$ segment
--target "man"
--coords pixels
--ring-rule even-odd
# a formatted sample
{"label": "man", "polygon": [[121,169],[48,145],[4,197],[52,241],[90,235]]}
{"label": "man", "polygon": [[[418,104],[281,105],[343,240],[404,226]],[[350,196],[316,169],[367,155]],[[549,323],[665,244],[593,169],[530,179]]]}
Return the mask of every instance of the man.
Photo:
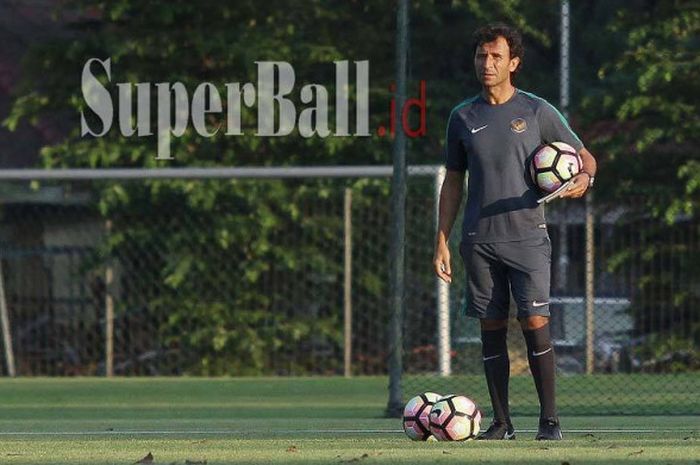
{"label": "man", "polygon": [[468,192],[460,251],[468,277],[469,302],[466,315],[480,319],[484,368],[494,414],[493,423],[478,439],[496,440],[515,438],[515,433],[510,419],[508,399],[509,361],[506,340],[511,291],[517,306],[517,314],[527,346],[528,359],[540,402],[540,421],[536,439],[558,440],[562,438],[555,402],[555,363],[549,329],[549,305],[551,246],[546,227],[543,208],[537,201],[540,195],[529,176],[527,166],[528,158],[542,142],[562,141],[574,147],[583,159],[583,171],[575,176],[562,198],[581,198],[593,183],[597,163],[559,112],[543,99],[515,88],[512,81],[522,64],[524,50],[519,32],[503,24],[492,24],[477,30],[474,35],[474,64],[477,77],[483,87],[481,93],[457,105],[449,116],[446,143],[446,177],[440,194],[439,223],[433,266],[439,277],[449,283],[452,278],[448,239],[462,199],[465,171],[469,170]]}

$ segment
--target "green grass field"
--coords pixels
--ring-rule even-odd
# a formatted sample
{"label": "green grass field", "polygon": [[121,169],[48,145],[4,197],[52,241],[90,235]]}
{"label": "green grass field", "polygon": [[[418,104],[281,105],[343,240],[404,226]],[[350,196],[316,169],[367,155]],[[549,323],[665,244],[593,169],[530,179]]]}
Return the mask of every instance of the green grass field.
{"label": "green grass field", "polygon": [[[515,417],[518,440],[505,443],[413,443],[402,435],[399,420],[381,417],[386,401],[386,378],[332,378],[194,379],[190,378],[72,379],[21,379],[0,381],[0,464],[131,464],[152,452],[155,463],[260,464],[328,464],[351,463],[374,464],[503,464],[507,463],[530,464],[700,464],[700,416],[562,416],[566,440],[559,443],[541,443],[533,440],[537,419],[533,417]],[[698,391],[688,397],[697,407]],[[652,429],[657,433],[640,432]]]}

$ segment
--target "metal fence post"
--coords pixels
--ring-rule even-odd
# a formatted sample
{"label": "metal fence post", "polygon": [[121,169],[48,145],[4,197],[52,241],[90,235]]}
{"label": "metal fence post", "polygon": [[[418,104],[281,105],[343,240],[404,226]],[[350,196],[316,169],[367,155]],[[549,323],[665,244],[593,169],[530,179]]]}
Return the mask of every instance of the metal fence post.
{"label": "metal fence post", "polygon": [[[386,411],[387,416],[396,417],[401,415],[403,408],[401,381],[403,369],[403,335],[405,259],[406,180],[407,176],[405,160],[406,138],[403,128],[399,122],[393,145],[392,211],[391,238],[391,305],[392,314],[390,328],[389,357],[389,398]],[[401,114],[405,103],[408,37],[408,0],[399,0],[397,9],[396,60],[396,114]]]}
{"label": "metal fence post", "polygon": [[352,377],[352,209],[352,189],[346,188],[344,194],[344,377]]}
{"label": "metal fence post", "polygon": [[[561,19],[560,44],[560,109],[567,119],[569,118],[570,86],[570,6],[568,0],[561,0],[560,21]],[[557,265],[557,290],[561,292],[566,292],[568,284],[568,269],[569,261],[568,238],[568,204],[564,203],[561,207],[562,216],[559,225],[559,237],[558,241],[559,249],[559,257]]]}
{"label": "metal fence post", "polygon": [[593,193],[589,192],[585,198],[585,231],[586,237],[585,296],[586,328],[586,373],[591,375],[594,371],[595,363],[594,353],[595,337],[595,317],[594,270],[595,266],[594,247],[594,227],[593,204]]}
{"label": "metal fence post", "polygon": [[[438,339],[437,343],[438,357],[438,371],[441,376],[451,376],[451,360],[450,356],[451,350],[450,317],[450,292],[449,285],[436,276],[436,295]],[[446,176],[446,167],[440,167],[436,173],[434,189],[435,191],[435,227],[436,233],[439,226],[439,212],[440,192]]]}
{"label": "metal fence post", "polygon": [[[110,259],[107,264],[105,272],[105,377],[113,377],[114,355],[114,305],[113,288],[114,272],[112,264]],[[112,224],[111,220],[107,220],[105,226],[108,236],[112,228]]]}
{"label": "metal fence post", "polygon": [[5,292],[4,279],[2,264],[2,260],[0,258],[0,321],[2,325],[2,332],[8,376],[12,377],[16,377],[16,371],[10,324]]}

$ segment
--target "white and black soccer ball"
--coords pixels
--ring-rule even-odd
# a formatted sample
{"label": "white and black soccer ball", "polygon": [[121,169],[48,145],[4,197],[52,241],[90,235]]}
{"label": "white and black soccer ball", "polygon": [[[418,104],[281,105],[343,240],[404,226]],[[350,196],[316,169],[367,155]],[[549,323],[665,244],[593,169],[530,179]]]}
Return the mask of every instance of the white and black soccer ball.
{"label": "white and black soccer ball", "polygon": [[429,416],[429,425],[431,434],[439,441],[463,441],[472,439],[480,432],[481,412],[475,402],[466,396],[458,395],[450,395],[438,400],[433,406]]}
{"label": "white and black soccer ball", "polygon": [[563,142],[553,142],[542,145],[538,148],[533,155],[530,165],[530,172],[534,183],[543,191],[549,193],[553,192],[559,188],[564,183],[580,172],[582,168],[582,160],[574,148]]}
{"label": "white and black soccer ball", "polygon": [[442,396],[432,392],[426,392],[412,398],[406,403],[403,414],[403,429],[407,436],[413,440],[418,441],[423,441],[428,440],[431,435],[430,433],[428,416],[434,404]]}

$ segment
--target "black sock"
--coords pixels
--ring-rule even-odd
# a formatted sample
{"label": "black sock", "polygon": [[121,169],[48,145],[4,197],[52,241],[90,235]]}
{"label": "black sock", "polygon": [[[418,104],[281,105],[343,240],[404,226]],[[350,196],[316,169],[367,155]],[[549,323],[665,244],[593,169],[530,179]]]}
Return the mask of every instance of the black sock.
{"label": "black sock", "polygon": [[527,348],[529,365],[533,376],[540,403],[540,418],[556,417],[555,388],[555,364],[554,353],[551,342],[549,323],[535,330],[523,330]]}
{"label": "black sock", "polygon": [[485,373],[493,410],[495,421],[504,422],[509,421],[508,389],[510,366],[506,342],[507,332],[507,328],[503,328],[496,330],[482,330],[482,353]]}

